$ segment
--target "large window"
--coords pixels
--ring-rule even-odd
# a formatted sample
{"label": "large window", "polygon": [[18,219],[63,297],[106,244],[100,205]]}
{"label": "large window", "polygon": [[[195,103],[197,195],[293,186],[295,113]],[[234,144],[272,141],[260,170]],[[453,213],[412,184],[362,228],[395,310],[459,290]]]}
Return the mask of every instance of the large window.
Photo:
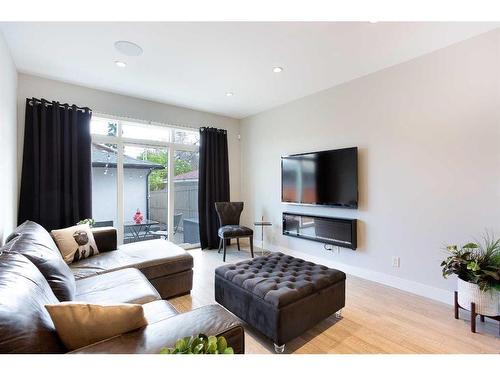
{"label": "large window", "polygon": [[199,131],[158,124],[153,124],[94,116],[91,123],[92,142],[92,162],[93,216],[98,226],[112,225],[118,229],[119,243],[127,243],[156,238],[168,239],[186,248],[197,246],[199,242],[198,228],[197,195],[198,187]]}

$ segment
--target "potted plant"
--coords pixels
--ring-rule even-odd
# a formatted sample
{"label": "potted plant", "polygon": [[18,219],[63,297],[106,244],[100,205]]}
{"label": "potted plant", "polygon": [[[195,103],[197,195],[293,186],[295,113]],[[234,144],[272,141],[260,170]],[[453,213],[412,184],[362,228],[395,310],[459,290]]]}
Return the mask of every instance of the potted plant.
{"label": "potted plant", "polygon": [[446,249],[449,255],[441,264],[443,277],[447,278],[450,275],[454,274],[458,276],[457,288],[458,294],[458,302],[461,307],[470,310],[471,302],[475,303],[477,314],[488,316],[496,316],[500,315],[500,239],[496,239],[491,235],[486,233],[482,242],[471,242],[464,245],[459,248],[455,245],[449,246]]}
{"label": "potted plant", "polygon": [[213,336],[209,336],[200,333],[198,336],[185,337],[177,340],[174,348],[162,348],[159,354],[235,354],[232,348],[227,346],[227,340],[222,336],[217,337]]}
{"label": "potted plant", "polygon": [[91,218],[85,218],[87,219],[80,220],[77,224],[77,225],[86,224],[87,224],[91,227],[93,227],[95,224],[95,220]]}

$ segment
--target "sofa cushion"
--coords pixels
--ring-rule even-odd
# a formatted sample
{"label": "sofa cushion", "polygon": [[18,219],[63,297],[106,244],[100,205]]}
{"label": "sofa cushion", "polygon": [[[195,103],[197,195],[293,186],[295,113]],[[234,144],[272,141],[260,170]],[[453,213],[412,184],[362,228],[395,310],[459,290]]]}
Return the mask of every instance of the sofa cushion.
{"label": "sofa cushion", "polygon": [[249,236],[253,235],[253,230],[247,227],[238,225],[227,225],[218,229],[218,233],[219,237],[225,238],[238,237],[245,236]]}
{"label": "sofa cushion", "polygon": [[57,334],[51,319],[44,305],[49,304],[54,304],[59,302],[42,274],[34,264],[21,254],[4,252],[0,256],[0,353],[62,353],[66,351]]}
{"label": "sofa cushion", "polygon": [[55,241],[62,255],[65,262],[69,264],[85,258],[91,257],[100,254],[95,241],[92,230],[88,224],[81,224],[61,229],[53,230],[52,229],[51,234]]}
{"label": "sofa cushion", "polygon": [[108,304],[104,305],[75,302],[66,302],[45,306],[49,313],[56,328],[58,334],[64,344],[68,350],[73,350],[113,337],[138,329],[147,325],[142,305],[134,304]]}
{"label": "sofa cushion", "polygon": [[160,296],[156,290],[139,270],[132,268],[128,268],[77,280],[76,285],[76,293],[75,300],[85,302],[98,304],[103,303],[127,303],[142,304],[161,299]]}
{"label": "sofa cushion", "polygon": [[233,265],[226,265],[216,268],[215,274],[248,291],[255,296],[259,297],[268,302],[273,306],[282,307],[342,280],[346,277],[343,272],[277,252],[269,255],[240,262]]}
{"label": "sofa cushion", "polygon": [[28,233],[32,235],[36,239],[38,243],[48,248],[59,251],[55,243],[49,232],[43,227],[39,224],[32,221],[27,220],[21,224],[7,237],[6,242],[7,243],[16,237],[22,234]]}
{"label": "sofa cushion", "polygon": [[87,277],[125,268],[133,267],[141,270],[148,279],[152,279],[189,270],[193,267],[193,257],[183,249],[176,245],[168,241],[158,239],[132,243],[120,246],[117,251],[105,252],[93,257],[87,258],[71,264],[70,267],[76,279],[81,279]]}
{"label": "sofa cushion", "polygon": [[45,229],[35,222],[27,221],[14,230],[14,235],[9,236],[11,239],[4,248],[4,251],[13,252],[22,254],[30,260],[40,271],[46,279],[59,301],[69,301],[74,298],[75,290],[75,279],[70,269],[63,259],[58,249],[50,235]]}
{"label": "sofa cushion", "polygon": [[111,251],[109,252],[104,252],[92,257],[83,259],[77,262],[70,264],[69,266],[76,280],[102,274],[109,272],[126,268],[134,267],[134,260],[128,255],[121,251]]}
{"label": "sofa cushion", "polygon": [[156,240],[142,241],[119,246],[119,250],[130,256],[137,268],[141,270],[149,280],[159,277],[179,273],[193,268],[193,257],[187,251],[171,242],[159,239]]}
{"label": "sofa cushion", "polygon": [[168,301],[162,300],[153,301],[142,305],[144,310],[144,314],[149,324],[153,324],[162,320],[169,318],[178,314],[178,312],[173,305],[171,305]]}

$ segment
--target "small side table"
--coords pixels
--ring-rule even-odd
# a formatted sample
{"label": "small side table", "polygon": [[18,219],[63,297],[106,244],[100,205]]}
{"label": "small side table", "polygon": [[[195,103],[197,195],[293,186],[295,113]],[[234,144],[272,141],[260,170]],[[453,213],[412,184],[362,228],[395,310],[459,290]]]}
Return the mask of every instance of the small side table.
{"label": "small side table", "polygon": [[254,222],[254,226],[261,226],[261,256],[264,255],[264,227],[267,226],[272,226],[272,223],[268,221],[260,220],[262,221],[258,221]]}

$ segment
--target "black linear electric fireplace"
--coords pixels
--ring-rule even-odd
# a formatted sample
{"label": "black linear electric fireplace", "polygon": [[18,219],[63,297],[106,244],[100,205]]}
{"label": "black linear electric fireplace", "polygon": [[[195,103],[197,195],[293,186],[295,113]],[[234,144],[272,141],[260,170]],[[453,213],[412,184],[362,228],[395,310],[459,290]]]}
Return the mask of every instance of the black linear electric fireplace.
{"label": "black linear electric fireplace", "polygon": [[352,219],[336,218],[283,212],[283,234],[289,236],[301,238],[347,248],[354,250],[357,248],[357,219]]}

